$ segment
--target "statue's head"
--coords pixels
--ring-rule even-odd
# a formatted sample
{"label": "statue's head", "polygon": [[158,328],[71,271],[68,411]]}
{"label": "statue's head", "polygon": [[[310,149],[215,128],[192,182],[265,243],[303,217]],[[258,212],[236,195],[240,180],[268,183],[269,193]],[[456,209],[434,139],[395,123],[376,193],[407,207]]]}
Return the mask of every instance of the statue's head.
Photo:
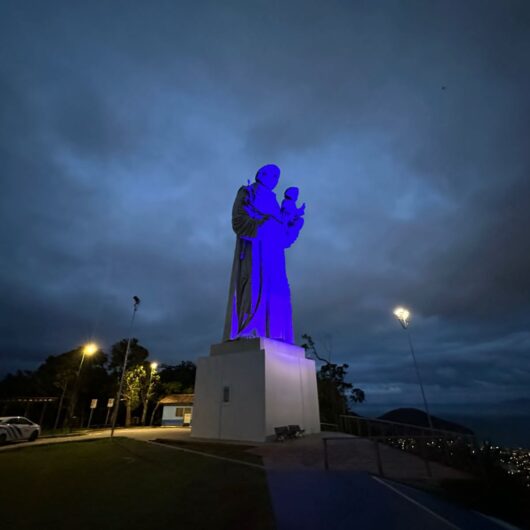
{"label": "statue's head", "polygon": [[256,181],[260,183],[272,191],[278,183],[280,175],[280,168],[273,164],[269,164],[264,166],[259,169],[256,175]]}
{"label": "statue's head", "polygon": [[296,187],[290,187],[285,190],[284,195],[285,198],[295,201],[298,199],[299,193],[299,189]]}

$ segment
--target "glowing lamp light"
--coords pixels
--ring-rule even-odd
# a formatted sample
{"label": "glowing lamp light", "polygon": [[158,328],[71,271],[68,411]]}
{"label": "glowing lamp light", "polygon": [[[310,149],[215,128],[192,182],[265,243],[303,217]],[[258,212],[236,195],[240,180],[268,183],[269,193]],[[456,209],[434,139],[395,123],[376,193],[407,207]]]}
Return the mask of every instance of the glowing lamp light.
{"label": "glowing lamp light", "polygon": [[157,369],[158,365],[158,363],[156,362],[152,362],[150,366],[151,368],[151,370],[155,371]]}
{"label": "glowing lamp light", "polygon": [[97,352],[98,350],[98,346],[94,343],[89,343],[85,345],[83,351],[84,355],[91,356]]}
{"label": "glowing lamp light", "polygon": [[401,324],[403,328],[407,328],[409,324],[410,313],[411,312],[406,309],[402,307],[399,307],[395,309],[393,313],[398,320]]}

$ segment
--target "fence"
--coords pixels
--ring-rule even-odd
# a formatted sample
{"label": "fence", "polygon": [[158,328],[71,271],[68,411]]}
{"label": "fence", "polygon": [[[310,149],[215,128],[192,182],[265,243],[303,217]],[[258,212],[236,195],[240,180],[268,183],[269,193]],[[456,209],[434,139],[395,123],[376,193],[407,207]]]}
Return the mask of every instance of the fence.
{"label": "fence", "polygon": [[[357,436],[359,438],[343,437],[328,437],[323,440],[324,446],[324,465],[326,469],[330,469],[330,443],[348,444],[356,444],[358,449],[363,443],[364,458],[366,459],[367,449],[367,442],[371,445],[373,458],[375,459],[377,474],[384,476],[385,472],[383,460],[381,453],[382,447],[391,447],[416,456],[422,460],[427,476],[432,477],[432,462],[440,463],[446,466],[464,471],[475,472],[480,472],[480,466],[477,441],[473,435],[441,429],[434,429],[409,424],[351,416],[342,415],[340,419],[338,430],[345,433]],[[384,454],[390,454],[386,448]]]}

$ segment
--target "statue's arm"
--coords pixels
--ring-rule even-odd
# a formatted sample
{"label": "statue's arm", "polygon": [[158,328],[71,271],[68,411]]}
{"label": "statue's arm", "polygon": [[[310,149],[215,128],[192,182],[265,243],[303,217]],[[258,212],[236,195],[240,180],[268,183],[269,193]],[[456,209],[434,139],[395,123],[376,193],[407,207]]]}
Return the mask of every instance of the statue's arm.
{"label": "statue's arm", "polygon": [[232,227],[234,231],[239,237],[254,238],[257,236],[258,227],[263,223],[262,219],[253,218],[249,213],[247,205],[249,200],[249,193],[246,187],[242,186],[237,193],[232,212]]}
{"label": "statue's arm", "polygon": [[297,239],[302,228],[304,224],[304,217],[298,217],[292,225],[285,225],[285,240],[284,247],[289,248]]}

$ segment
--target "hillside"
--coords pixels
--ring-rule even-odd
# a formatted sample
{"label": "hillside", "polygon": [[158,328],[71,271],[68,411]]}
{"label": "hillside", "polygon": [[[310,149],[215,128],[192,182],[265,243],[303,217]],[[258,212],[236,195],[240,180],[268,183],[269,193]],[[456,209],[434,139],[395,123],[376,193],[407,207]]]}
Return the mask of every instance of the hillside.
{"label": "hillside", "polygon": [[[402,423],[424,427],[429,427],[427,416],[425,412],[415,408],[399,408],[388,412],[378,417],[378,419]],[[437,429],[452,431],[464,434],[473,435],[473,431],[468,428],[457,423],[442,419],[431,414],[432,423],[434,428]]]}

